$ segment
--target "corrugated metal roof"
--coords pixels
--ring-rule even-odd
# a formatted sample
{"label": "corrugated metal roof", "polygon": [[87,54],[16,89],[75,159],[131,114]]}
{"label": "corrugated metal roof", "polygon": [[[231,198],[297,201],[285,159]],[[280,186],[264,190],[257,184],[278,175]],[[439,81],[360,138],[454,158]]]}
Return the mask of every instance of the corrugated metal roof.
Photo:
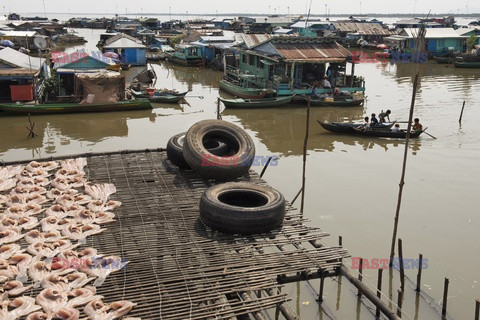
{"label": "corrugated metal roof", "polygon": [[301,61],[324,62],[343,62],[351,53],[345,48],[336,42],[335,41],[329,42],[306,42],[302,43],[297,41],[289,43],[284,41],[278,42],[273,41],[272,44],[275,48],[283,57],[286,61]]}
{"label": "corrugated metal roof", "polygon": [[381,25],[377,23],[366,23],[344,22],[333,22],[333,27],[334,25],[336,31],[342,32],[357,33],[361,35],[382,35],[387,36],[392,35],[397,33],[395,31],[391,31]]}
{"label": "corrugated metal roof", "polygon": [[38,70],[33,70],[22,68],[14,68],[10,69],[0,69],[0,76],[33,76],[36,72]]}
{"label": "corrugated metal roof", "polygon": [[295,23],[291,25],[290,24],[290,28],[305,28],[305,24],[307,27],[307,28],[312,26],[315,25],[329,25],[332,23],[328,21],[299,21]]}
{"label": "corrugated metal roof", "polygon": [[[426,28],[426,33],[425,38],[429,39],[438,38],[463,38],[465,37],[460,35],[452,28]],[[406,34],[408,38],[416,38],[418,34],[420,29],[416,28],[406,28],[401,32]]]}
{"label": "corrugated metal roof", "polygon": [[141,43],[141,41],[134,37],[123,33],[117,33],[117,34],[109,38],[105,41],[105,46],[109,45],[114,42],[123,38],[128,39],[134,42]]}
{"label": "corrugated metal roof", "polygon": [[469,33],[473,31],[480,31],[480,27],[469,27],[467,28],[460,28],[455,30],[460,36],[464,36]]}
{"label": "corrugated metal roof", "polygon": [[272,38],[272,35],[268,34],[243,34],[242,36],[245,44],[248,49],[250,49],[268,41],[268,40]]}
{"label": "corrugated metal roof", "polygon": [[30,68],[36,72],[39,70],[45,61],[45,59],[41,59],[37,57],[29,56],[25,54],[15,50],[11,48],[5,48],[0,51],[0,60],[10,65],[15,66],[21,68],[30,69]]}
{"label": "corrugated metal roof", "polygon": [[127,38],[121,38],[117,40],[112,42],[108,45],[104,46],[105,49],[124,48],[135,48],[144,49],[147,47],[141,43],[132,40]]}
{"label": "corrugated metal roof", "polygon": [[2,31],[4,37],[32,37],[38,34],[37,33],[36,31]]}

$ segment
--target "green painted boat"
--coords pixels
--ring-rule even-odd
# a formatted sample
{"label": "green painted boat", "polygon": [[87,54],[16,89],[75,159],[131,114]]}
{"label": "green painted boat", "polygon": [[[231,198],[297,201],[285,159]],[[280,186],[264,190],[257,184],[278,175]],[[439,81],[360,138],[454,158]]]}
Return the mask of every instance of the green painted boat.
{"label": "green painted boat", "polygon": [[456,60],[455,62],[454,60],[454,66],[460,68],[480,68],[480,62],[469,62]]}
{"label": "green painted boat", "polygon": [[294,95],[290,96],[286,96],[268,98],[256,99],[226,99],[220,98],[226,108],[263,108],[278,107],[290,103]]}
{"label": "green painted boat", "polygon": [[76,103],[40,104],[0,104],[0,111],[10,114],[42,114],[65,113],[96,112],[124,111],[131,110],[136,110],[153,109],[149,100],[128,100],[126,101],[121,101],[114,103],[103,103],[81,104]]}
{"label": "green painted boat", "polygon": [[275,91],[271,89],[257,88],[242,86],[227,80],[223,79],[219,81],[219,85],[220,89],[234,96],[246,99],[260,99],[269,96],[273,95]]}
{"label": "green painted boat", "polygon": [[364,99],[355,100],[353,99],[336,99],[332,101],[328,100],[320,99],[312,99],[311,102],[311,106],[316,106],[337,107],[348,107],[359,106],[363,104],[364,103]]}
{"label": "green painted boat", "polygon": [[149,102],[156,103],[177,103],[181,100],[184,99],[184,96],[180,95],[161,95],[155,96],[155,95],[147,100],[151,101]]}
{"label": "green painted boat", "polygon": [[446,56],[447,57],[433,56],[433,58],[437,63],[442,64],[448,64],[453,62],[454,60],[454,58]]}

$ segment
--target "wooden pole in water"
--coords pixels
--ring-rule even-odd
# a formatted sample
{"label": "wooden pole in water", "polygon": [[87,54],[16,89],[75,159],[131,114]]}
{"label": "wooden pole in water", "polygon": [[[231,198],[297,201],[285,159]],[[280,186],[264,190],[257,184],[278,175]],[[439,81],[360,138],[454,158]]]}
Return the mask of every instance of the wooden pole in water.
{"label": "wooden pole in water", "polygon": [[[363,258],[361,258],[360,261],[359,268],[359,272],[358,279],[361,283],[363,279]],[[357,294],[358,298],[361,298],[361,290],[359,289]]]}
{"label": "wooden pole in water", "polygon": [[[380,268],[378,270],[377,288],[377,297],[381,300],[382,279],[382,274],[383,270],[384,269]],[[377,305],[376,312],[376,317],[378,318],[380,317],[380,313],[381,311],[379,307]]]}
{"label": "wooden pole in water", "polygon": [[343,241],[342,236],[339,236],[339,246],[343,246]]}
{"label": "wooden pole in water", "polygon": [[323,298],[324,284],[325,277],[322,275],[320,279],[320,287],[318,300],[319,302],[323,302]]}
{"label": "wooden pole in water", "polygon": [[218,97],[217,100],[217,120],[222,120],[222,118],[220,114],[220,97]]}
{"label": "wooden pole in water", "polygon": [[32,123],[30,116],[30,113],[28,113],[29,127],[26,128],[29,130],[28,138],[29,137],[33,138],[34,137],[38,135],[34,132],[35,123]]}
{"label": "wooden pole in water", "polygon": [[291,205],[293,205],[300,194],[302,192],[303,188],[300,188],[300,189],[297,194],[296,194],[294,198],[291,202]]}
{"label": "wooden pole in water", "polygon": [[459,123],[461,124],[463,113],[465,105],[466,102],[464,100],[463,103],[460,116],[459,119]]}
{"label": "wooden pole in water", "polygon": [[407,135],[405,145],[401,178],[399,185],[399,191],[398,195],[396,211],[394,221],[394,228],[392,236],[391,248],[390,257],[390,268],[393,262],[393,258],[395,254],[395,245],[397,233],[399,217],[400,210],[404,184],[408,151],[410,135],[412,123],[416,95],[419,78],[419,73],[417,73],[414,79],[412,96],[407,129]]}
{"label": "wooden pole in water", "polygon": [[303,168],[302,185],[302,189],[301,204],[300,213],[303,218],[304,206],[305,193],[306,173],[306,168],[307,150],[307,146],[309,134],[309,129],[310,107],[310,96],[308,96],[307,103],[306,127],[306,130],[303,149]]}
{"label": "wooden pole in water", "polygon": [[449,280],[448,278],[445,278],[444,287],[443,301],[442,310],[442,315],[444,316],[446,315],[447,307],[448,292]]}
{"label": "wooden pole in water", "polygon": [[267,161],[267,162],[262,170],[261,175],[260,173],[260,178],[262,178],[268,166],[272,159],[272,155]]}
{"label": "wooden pole in water", "polygon": [[403,291],[401,290],[396,291],[398,292],[397,309],[397,316],[401,318],[401,311],[403,300]]}
{"label": "wooden pole in water", "polygon": [[475,318],[473,319],[477,320],[480,320],[480,300],[477,299],[476,301],[475,314]]}
{"label": "wooden pole in water", "polygon": [[403,254],[402,241],[399,237],[398,242],[399,260],[400,275],[401,285],[401,290],[404,291],[405,287],[405,277],[403,261]]}
{"label": "wooden pole in water", "polygon": [[423,255],[421,254],[419,254],[419,262],[417,278],[416,289],[417,292],[420,292],[421,282],[422,267],[423,259]]}

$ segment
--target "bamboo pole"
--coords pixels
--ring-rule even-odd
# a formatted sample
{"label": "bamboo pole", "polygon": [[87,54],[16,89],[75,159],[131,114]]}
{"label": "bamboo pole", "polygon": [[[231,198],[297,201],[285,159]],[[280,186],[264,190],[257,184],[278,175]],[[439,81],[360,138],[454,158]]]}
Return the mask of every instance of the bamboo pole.
{"label": "bamboo pole", "polygon": [[420,292],[421,284],[422,265],[423,261],[423,255],[421,254],[419,254],[419,264],[417,276],[416,289],[417,292]]}
{"label": "bamboo pole", "polygon": [[309,134],[309,129],[310,107],[310,97],[308,97],[307,101],[307,105],[306,126],[306,130],[303,149],[303,166],[302,183],[302,187],[301,204],[300,213],[303,218],[304,206],[305,192],[306,174],[306,170],[307,150],[307,146]]}
{"label": "bamboo pole", "polygon": [[[378,270],[377,288],[377,298],[381,300],[382,281],[382,274],[383,270],[384,269],[380,268]],[[381,311],[379,306],[377,306],[376,311],[376,317],[379,318],[380,316]]]}
{"label": "bamboo pole", "polygon": [[264,166],[260,175],[260,178],[262,178],[268,166],[272,159],[272,155],[268,160]]}
{"label": "bamboo pole", "polygon": [[[361,258],[360,261],[359,268],[359,272],[358,279],[361,283],[363,279],[363,258]],[[361,298],[361,291],[359,288],[357,296],[359,298]]]}
{"label": "bamboo pole", "polygon": [[401,311],[403,300],[403,292],[402,290],[398,290],[398,294],[397,307],[397,316],[401,318]]}
{"label": "bamboo pole", "polygon": [[477,299],[476,301],[475,312],[475,318],[473,319],[478,320],[480,319],[480,300]]}
{"label": "bamboo pole", "polygon": [[442,308],[442,315],[445,316],[446,314],[447,309],[448,295],[449,279],[447,278],[445,278],[444,287],[443,301]]}
{"label": "bamboo pole", "polygon": [[343,241],[342,236],[339,236],[339,246],[343,246]]}
{"label": "bamboo pole", "polygon": [[463,101],[463,103],[460,116],[459,119],[459,120],[460,125],[462,120],[463,114],[463,113],[466,101]]}
{"label": "bamboo pole", "polygon": [[403,261],[404,261],[403,256],[402,240],[399,237],[398,242],[399,260],[400,275],[401,285],[401,290],[404,291],[405,287],[405,275]]}
{"label": "bamboo pole", "polygon": [[399,185],[399,191],[398,195],[396,211],[394,221],[394,228],[392,236],[391,248],[390,257],[390,268],[393,262],[393,258],[395,254],[395,245],[397,233],[399,217],[401,205],[403,191],[403,187],[405,183],[406,164],[407,162],[408,151],[413,114],[417,89],[419,78],[419,73],[417,73],[414,79],[412,96],[407,129],[407,133],[405,145],[403,161],[401,177]]}
{"label": "bamboo pole", "polygon": [[318,301],[321,302],[323,302],[323,298],[324,284],[325,277],[322,275],[320,279],[320,285]]}
{"label": "bamboo pole", "polygon": [[220,97],[218,97],[217,100],[217,120],[222,120],[222,118],[220,114]]}
{"label": "bamboo pole", "polygon": [[294,198],[291,202],[292,207],[298,197],[301,193],[303,189],[304,188],[300,188],[300,189],[297,194],[296,194]]}

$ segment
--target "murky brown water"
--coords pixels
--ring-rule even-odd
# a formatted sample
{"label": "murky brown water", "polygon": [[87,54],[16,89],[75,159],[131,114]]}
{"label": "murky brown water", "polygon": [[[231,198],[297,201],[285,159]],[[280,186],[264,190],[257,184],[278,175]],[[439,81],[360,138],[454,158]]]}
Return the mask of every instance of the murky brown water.
{"label": "murky brown water", "polygon": [[[425,66],[415,114],[436,140],[424,135],[409,146],[406,180],[400,217],[399,235],[403,240],[404,258],[417,258],[420,252],[428,259],[428,269],[423,272],[423,288],[438,304],[442,297],[444,276],[450,278],[449,313],[456,319],[473,319],[474,300],[480,297],[480,275],[478,271],[480,240],[479,186],[480,130],[478,123],[480,116],[480,70],[466,70],[430,63]],[[359,120],[373,112],[377,113],[388,108],[392,110],[392,119],[407,120],[412,88],[410,65],[364,64],[356,67],[357,73],[366,77],[368,101],[364,107],[343,108],[312,108],[308,149],[306,205],[306,216],[316,225],[331,233],[330,242],[336,244],[338,235],[342,235],[344,245],[352,255],[368,258],[388,258],[405,142],[382,139],[369,139],[331,134],[322,129],[315,121]],[[155,86],[192,91],[189,96],[204,96],[187,98],[187,103],[180,105],[156,105],[153,110],[133,112],[35,116],[37,138],[27,138],[26,117],[0,117],[0,159],[6,161],[76,153],[164,147],[171,136],[187,129],[198,120],[215,118],[218,85],[223,73],[202,69],[185,68],[163,63],[154,66],[159,78]],[[243,127],[254,137],[258,156],[279,155],[279,164],[267,170],[264,178],[291,200],[301,186],[302,155],[306,109],[297,105],[279,109],[253,110],[222,110],[222,117]],[[339,319],[373,319],[368,308],[357,306],[355,292],[345,278],[340,289],[335,281],[326,281],[325,306]],[[318,287],[318,280],[310,284],[288,285],[287,290],[293,298],[292,305],[304,319],[329,319],[318,307],[312,294]],[[415,317],[415,294],[408,288],[404,304],[407,314],[406,319],[438,319],[422,301],[419,316]],[[399,272],[393,272],[393,286],[389,288],[387,270],[384,274],[384,293],[391,291],[396,302]],[[99,31],[80,30],[92,40],[86,47],[94,51]],[[366,280],[376,284],[376,270],[366,270]],[[464,99],[466,103],[462,125],[457,122]],[[417,270],[406,270],[407,276],[415,280]]]}

